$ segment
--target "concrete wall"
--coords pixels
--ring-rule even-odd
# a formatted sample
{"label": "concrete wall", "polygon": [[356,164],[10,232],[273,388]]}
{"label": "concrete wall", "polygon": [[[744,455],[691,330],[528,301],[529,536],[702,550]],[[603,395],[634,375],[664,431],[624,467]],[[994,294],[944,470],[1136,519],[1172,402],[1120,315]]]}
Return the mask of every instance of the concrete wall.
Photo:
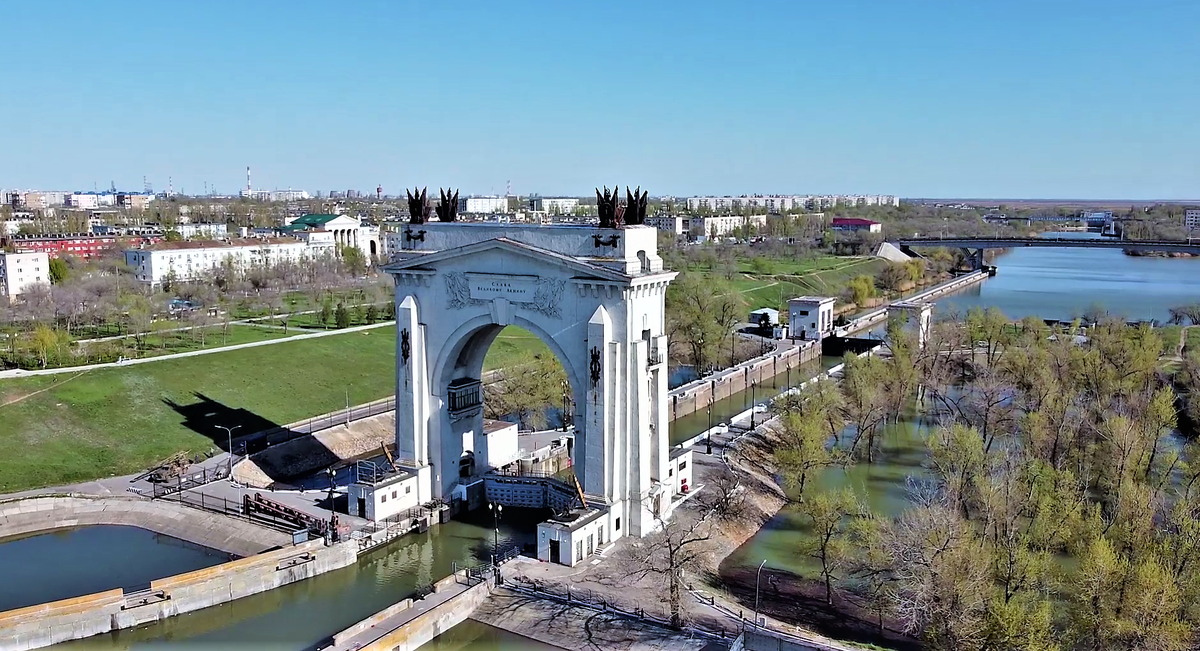
{"label": "concrete wall", "polygon": [[48,495],[0,502],[0,538],[62,528],[92,525],[121,525],[134,526],[240,556],[249,556],[270,548],[290,544],[290,535],[243,521],[163,501],[151,501],[141,498],[115,496],[105,497],[77,495]]}
{"label": "concrete wall", "polygon": [[668,409],[672,420],[704,409],[710,404],[750,388],[752,384],[759,383],[809,362],[820,358],[820,345],[816,342],[797,342],[797,346],[750,360],[714,375],[689,383],[670,392]]}
{"label": "concrete wall", "polygon": [[150,598],[143,604],[136,601],[127,603],[121,589],[0,613],[0,651],[23,651],[139,625],[239,599],[350,565],[356,561],[356,544],[348,542],[326,547],[322,540],[310,542],[151,582],[151,593],[161,593],[163,598]]}
{"label": "concrete wall", "polygon": [[[435,608],[420,614],[398,628],[361,647],[357,651],[414,651],[436,637],[461,623],[471,615],[488,597],[492,588],[488,582],[482,581]],[[457,586],[455,575],[436,583],[436,592],[453,589]],[[367,620],[377,622],[387,618],[378,615]],[[399,610],[390,614],[395,615]]]}

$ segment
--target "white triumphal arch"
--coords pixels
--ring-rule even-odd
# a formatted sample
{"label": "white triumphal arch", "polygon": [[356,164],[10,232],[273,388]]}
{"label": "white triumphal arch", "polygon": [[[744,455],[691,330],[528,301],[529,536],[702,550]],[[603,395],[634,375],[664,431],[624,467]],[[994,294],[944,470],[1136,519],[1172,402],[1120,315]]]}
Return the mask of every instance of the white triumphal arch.
{"label": "white triumphal arch", "polygon": [[657,251],[657,229],[641,225],[618,228],[434,222],[406,225],[386,269],[395,278],[397,331],[396,462],[417,475],[420,499],[449,498],[460,481],[460,462],[486,438],[482,413],[481,371],[486,351],[500,330],[509,324],[523,327],[546,343],[565,369],[576,403],[574,469],[590,502],[599,496],[608,519],[609,538],[649,533],[673,492],[668,478],[669,428],[664,298],[675,273],[665,270]]}

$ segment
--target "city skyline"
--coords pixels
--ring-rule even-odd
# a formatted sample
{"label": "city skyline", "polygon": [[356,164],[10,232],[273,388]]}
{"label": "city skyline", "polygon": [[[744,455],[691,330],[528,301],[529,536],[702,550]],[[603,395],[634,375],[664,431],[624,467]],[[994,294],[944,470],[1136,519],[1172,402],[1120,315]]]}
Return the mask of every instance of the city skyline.
{"label": "city skyline", "polygon": [[[1011,3],[987,8],[932,1],[915,8],[863,1],[825,5],[771,2],[736,8],[704,2],[653,6],[616,2],[599,11],[571,6],[466,4],[453,7],[360,3],[344,8],[312,3],[243,6],[219,2],[163,8],[130,0],[102,6],[79,2],[51,2],[57,14],[74,17],[55,24],[55,38],[73,47],[46,48],[43,33],[31,28],[10,30],[10,56],[0,62],[5,79],[31,90],[0,106],[8,150],[22,153],[0,160],[0,188],[141,190],[143,179],[197,196],[208,186],[225,195],[243,190],[245,166],[255,169],[255,189],[356,190],[398,195],[406,185],[453,185],[473,194],[504,194],[508,182],[518,195],[581,196],[607,181],[639,185],[657,195],[826,194],[884,193],[904,197],[1066,199],[1190,200],[1200,196],[1192,153],[1200,147],[1200,126],[1189,111],[1200,102],[1200,45],[1188,34],[1200,20],[1200,6],[1163,2],[1135,6],[1117,2]],[[41,25],[46,3],[8,6],[8,25]]]}

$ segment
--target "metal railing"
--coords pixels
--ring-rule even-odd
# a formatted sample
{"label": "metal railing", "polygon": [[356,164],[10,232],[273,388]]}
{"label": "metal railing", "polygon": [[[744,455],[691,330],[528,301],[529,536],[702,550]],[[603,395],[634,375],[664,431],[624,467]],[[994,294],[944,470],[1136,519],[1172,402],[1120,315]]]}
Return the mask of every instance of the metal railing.
{"label": "metal railing", "polygon": [[230,499],[218,496],[208,495],[200,491],[190,490],[161,496],[161,499],[199,510],[239,519],[280,531],[291,533],[297,529],[294,523],[284,518],[268,514],[249,514],[244,511],[242,503],[242,498]]}
{"label": "metal railing", "polygon": [[326,414],[290,424],[267,429],[234,439],[235,450],[244,445],[245,454],[252,454],[267,448],[272,445],[277,445],[304,436],[361,419],[395,411],[395,396],[388,398]]}
{"label": "metal railing", "polygon": [[203,468],[199,471],[186,473],[177,477],[174,482],[152,483],[152,499],[158,499],[193,489],[225,478],[230,475],[230,463],[222,463],[213,467]]}

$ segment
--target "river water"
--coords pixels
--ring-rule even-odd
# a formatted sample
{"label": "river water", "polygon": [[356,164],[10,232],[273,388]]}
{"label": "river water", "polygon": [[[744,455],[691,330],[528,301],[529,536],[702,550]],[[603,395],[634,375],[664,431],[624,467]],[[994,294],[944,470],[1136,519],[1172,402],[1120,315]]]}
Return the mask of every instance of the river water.
{"label": "river water", "polygon": [[[996,307],[1012,320],[1032,316],[1047,319],[1071,320],[1098,306],[1129,320],[1157,320],[1165,323],[1169,318],[1168,307],[1200,301],[1200,258],[1168,258],[1128,256],[1118,249],[1056,248],[1017,248],[998,256],[994,263],[998,268],[997,276],[964,291],[938,300],[936,311],[943,314],[953,311],[964,315],[971,307]],[[1102,239],[1098,233],[1082,232],[1051,233],[1055,237],[1086,239]]]}

